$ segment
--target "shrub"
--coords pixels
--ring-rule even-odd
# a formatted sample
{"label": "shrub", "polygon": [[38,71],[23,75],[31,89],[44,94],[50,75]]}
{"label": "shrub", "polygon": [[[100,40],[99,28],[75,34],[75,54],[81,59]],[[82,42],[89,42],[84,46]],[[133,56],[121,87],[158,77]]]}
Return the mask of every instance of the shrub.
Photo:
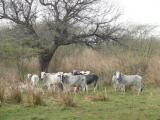
{"label": "shrub", "polygon": [[34,89],[32,96],[33,96],[33,104],[36,105],[42,105],[43,103],[42,97],[43,95],[43,90],[39,88],[35,88],[37,89]]}
{"label": "shrub", "polygon": [[149,63],[149,68],[148,66],[147,72],[148,74],[146,76],[146,80],[147,82],[146,83],[150,85],[156,85],[160,86],[160,73],[159,75],[160,69],[160,57],[158,56],[156,56],[152,58]]}
{"label": "shrub", "polygon": [[22,95],[20,90],[18,86],[16,85],[12,85],[10,93],[10,100],[13,102],[17,103],[21,103],[22,101]]}
{"label": "shrub", "polygon": [[34,88],[29,88],[27,94],[27,103],[30,105],[43,105],[43,99],[42,98],[44,93],[42,89],[40,88],[36,88],[32,89]]}
{"label": "shrub", "polygon": [[25,46],[22,46],[16,43],[17,42],[9,41],[1,41],[0,44],[0,56],[2,59],[5,64],[6,62],[6,66],[7,66],[9,62],[11,64],[9,65],[15,66],[17,70],[18,75],[20,80],[24,80],[24,75],[26,71],[27,68],[24,66],[25,60],[26,58],[30,58],[31,56],[35,56],[41,52],[37,49],[30,48]]}
{"label": "shrub", "polygon": [[63,93],[59,94],[58,102],[63,105],[67,106],[68,107],[76,107],[77,106],[72,95]]}

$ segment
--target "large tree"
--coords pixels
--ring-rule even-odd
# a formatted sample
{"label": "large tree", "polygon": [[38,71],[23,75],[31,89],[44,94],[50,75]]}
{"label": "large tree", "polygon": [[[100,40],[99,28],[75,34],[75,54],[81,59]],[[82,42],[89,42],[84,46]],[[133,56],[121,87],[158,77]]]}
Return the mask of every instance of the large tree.
{"label": "large tree", "polygon": [[[38,0],[0,0],[0,19],[7,19],[28,30],[28,34],[32,34],[33,38],[33,44],[29,45],[32,47],[37,47],[43,50],[39,57],[41,71],[48,71],[48,67],[51,60],[55,52],[59,46],[73,44],[82,43],[90,46],[94,43],[103,42],[112,40],[118,42],[117,36],[119,29],[115,24],[117,19],[120,15],[116,8],[109,3],[110,2],[106,3],[105,0]],[[47,31],[49,31],[52,39],[48,40],[41,39],[40,35],[36,32],[36,28],[34,27],[37,22],[37,17],[41,22],[43,21],[47,26]]]}

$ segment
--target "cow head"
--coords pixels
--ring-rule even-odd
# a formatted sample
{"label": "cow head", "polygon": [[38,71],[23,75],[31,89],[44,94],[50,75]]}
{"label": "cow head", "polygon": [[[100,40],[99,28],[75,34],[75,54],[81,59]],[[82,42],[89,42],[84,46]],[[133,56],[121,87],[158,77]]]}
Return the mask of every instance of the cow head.
{"label": "cow head", "polygon": [[33,74],[28,73],[27,76],[28,79],[30,79],[32,75]]}
{"label": "cow head", "polygon": [[118,71],[116,73],[116,79],[119,81],[121,81],[122,77],[122,73]]}
{"label": "cow head", "polygon": [[41,79],[44,79],[46,73],[45,72],[41,72]]}

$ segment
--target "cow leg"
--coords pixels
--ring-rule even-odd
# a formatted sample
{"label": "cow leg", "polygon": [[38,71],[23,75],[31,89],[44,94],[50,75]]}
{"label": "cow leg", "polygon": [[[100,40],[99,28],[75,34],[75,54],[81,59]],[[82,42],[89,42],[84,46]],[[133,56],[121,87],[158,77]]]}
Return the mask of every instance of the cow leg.
{"label": "cow leg", "polygon": [[96,92],[98,87],[98,86],[97,82],[94,88],[94,92]]}
{"label": "cow leg", "polygon": [[85,88],[86,88],[87,95],[88,93],[88,85],[87,84]]}
{"label": "cow leg", "polygon": [[141,92],[142,88],[140,86],[138,89],[138,94],[137,95],[139,96]]}
{"label": "cow leg", "polygon": [[125,85],[122,85],[121,88],[121,89],[124,94],[126,90]]}
{"label": "cow leg", "polygon": [[113,84],[113,89],[114,87],[115,92],[117,92],[117,85],[115,84]]}

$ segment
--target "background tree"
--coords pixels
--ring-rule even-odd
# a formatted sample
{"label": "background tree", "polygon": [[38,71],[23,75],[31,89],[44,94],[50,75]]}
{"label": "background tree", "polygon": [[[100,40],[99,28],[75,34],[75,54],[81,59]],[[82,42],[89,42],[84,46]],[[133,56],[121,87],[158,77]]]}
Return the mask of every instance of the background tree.
{"label": "background tree", "polygon": [[[118,42],[118,38],[117,36],[120,29],[116,24],[116,20],[119,18],[120,14],[117,9],[108,2],[107,3],[102,0],[38,0],[40,1],[34,0],[0,0],[0,19],[7,19],[13,22],[21,28],[26,35],[32,35],[33,40],[30,44],[26,44],[31,47],[35,47],[43,50],[39,57],[41,71],[48,71],[48,67],[51,60],[55,52],[59,46],[81,43],[91,46],[93,42],[94,43],[103,42],[112,40]],[[36,30],[36,24],[38,23],[37,18],[39,18],[39,20],[47,25],[47,29],[43,32],[49,32],[49,37],[41,39],[40,34]]]}

